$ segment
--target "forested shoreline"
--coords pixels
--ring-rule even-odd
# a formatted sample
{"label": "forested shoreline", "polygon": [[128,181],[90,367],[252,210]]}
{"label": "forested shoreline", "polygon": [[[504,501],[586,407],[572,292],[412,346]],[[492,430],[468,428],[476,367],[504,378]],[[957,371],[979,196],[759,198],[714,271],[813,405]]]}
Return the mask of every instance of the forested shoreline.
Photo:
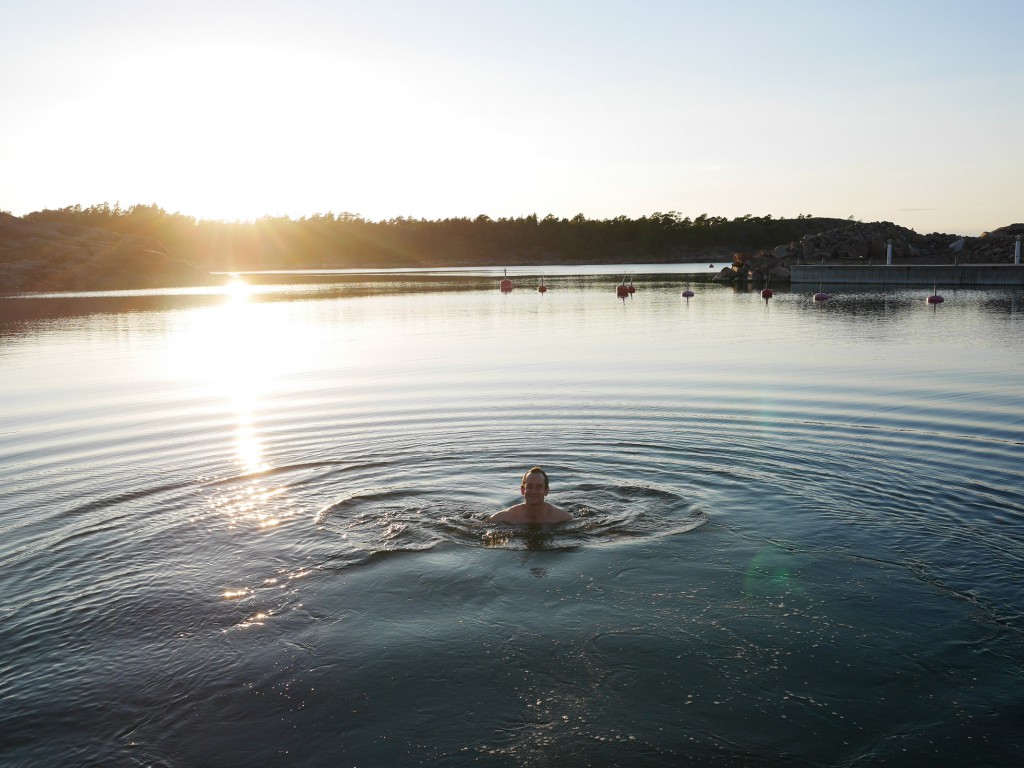
{"label": "forested shoreline", "polygon": [[33,212],[21,217],[22,222],[65,232],[71,238],[86,228],[150,243],[150,249],[193,264],[203,271],[318,268],[401,267],[567,263],[671,262],[702,258],[703,253],[768,248],[850,222],[801,214],[792,220],[750,215],[732,219],[704,214],[691,218],[674,211],[635,218],[589,219],[580,214],[570,218],[528,216],[495,219],[485,216],[431,220],[402,217],[374,222],[352,213],[319,213],[297,219],[267,216],[251,222],[228,222],[198,219],[179,213],[169,213],[155,204],[123,207],[105,203],[86,207],[79,205]]}

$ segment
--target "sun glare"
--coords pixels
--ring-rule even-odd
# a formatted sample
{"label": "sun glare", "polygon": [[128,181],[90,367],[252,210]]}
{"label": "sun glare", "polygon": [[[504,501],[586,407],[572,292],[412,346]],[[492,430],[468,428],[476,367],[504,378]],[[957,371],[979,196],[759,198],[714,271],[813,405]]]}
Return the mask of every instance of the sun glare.
{"label": "sun glare", "polygon": [[254,296],[253,287],[237,276],[233,276],[224,287],[222,301],[218,305],[184,311],[177,315],[178,325],[168,330],[166,366],[170,375],[196,390],[195,399],[214,404],[232,426],[233,441],[227,446],[241,475],[259,473],[269,468],[266,439],[261,428],[261,416],[270,406],[269,399],[274,397],[276,388],[289,372],[308,363],[314,351],[301,335],[293,334],[288,322],[274,311],[284,305],[261,301]]}
{"label": "sun glare", "polygon": [[[251,220],[270,215],[300,216],[347,210],[374,219],[400,215],[440,215],[483,206],[491,210],[508,198],[511,189],[534,183],[545,163],[530,168],[534,145],[493,110],[467,109],[460,95],[407,71],[408,62],[371,65],[356,51],[267,47],[208,38],[196,40],[185,58],[163,48],[141,53],[137,67],[117,75],[118,90],[134,94],[129,104],[114,100],[117,122],[128,127],[118,138],[123,164],[103,169],[125,190],[135,190],[142,201],[154,200],[164,208],[205,219]],[[346,77],[331,90],[310,73],[359,71],[359,78]],[[112,141],[99,127],[85,126],[88,143],[103,146]],[[394,82],[404,83],[400,98],[395,97]],[[506,148],[502,153],[493,153],[495,142]]]}
{"label": "sun glare", "polygon": [[246,281],[236,274],[232,274],[225,286],[225,295],[232,301],[247,301],[251,295],[251,287]]}
{"label": "sun glare", "polygon": [[255,419],[255,409],[256,405],[253,393],[240,390],[235,402],[236,419],[235,445],[238,464],[244,474],[252,474],[266,471],[269,467],[264,458],[263,445]]}
{"label": "sun glare", "polygon": [[287,489],[273,473],[273,445],[265,426],[266,414],[272,410],[281,385],[295,369],[307,366],[314,355],[312,343],[296,332],[284,303],[261,301],[258,293],[240,277],[234,275],[223,288],[223,298],[214,306],[183,310],[175,315],[176,323],[168,329],[166,365],[171,376],[193,390],[190,399],[205,404],[223,425],[221,445],[217,448],[222,469],[217,473],[228,480],[208,502],[218,524],[247,531],[267,531],[278,528],[301,513],[290,500]]}

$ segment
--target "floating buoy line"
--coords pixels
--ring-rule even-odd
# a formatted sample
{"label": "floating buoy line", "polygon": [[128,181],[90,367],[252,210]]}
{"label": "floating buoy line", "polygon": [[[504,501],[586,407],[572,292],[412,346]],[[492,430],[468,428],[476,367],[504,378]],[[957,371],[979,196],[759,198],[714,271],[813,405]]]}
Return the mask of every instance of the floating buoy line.
{"label": "floating buoy line", "polygon": [[[637,290],[633,282],[633,275],[623,275],[621,283],[616,285],[616,295],[623,299],[632,295]],[[506,267],[503,271],[503,279],[499,282],[501,293],[510,293],[513,288],[513,282],[508,276]],[[926,297],[926,303],[933,306],[944,302],[944,297],[938,293],[937,285],[933,285],[933,293]],[[760,295],[766,302],[774,296],[774,292],[770,287],[770,276],[766,276],[764,288],[760,291]],[[822,290],[823,285],[819,284],[819,290],[813,296],[813,301],[819,303],[831,300],[833,295]],[[537,289],[542,295],[548,291],[545,274],[541,273],[540,278],[540,284]],[[680,296],[688,300],[696,295],[689,287],[689,281]],[[708,266],[713,267],[713,263]]]}

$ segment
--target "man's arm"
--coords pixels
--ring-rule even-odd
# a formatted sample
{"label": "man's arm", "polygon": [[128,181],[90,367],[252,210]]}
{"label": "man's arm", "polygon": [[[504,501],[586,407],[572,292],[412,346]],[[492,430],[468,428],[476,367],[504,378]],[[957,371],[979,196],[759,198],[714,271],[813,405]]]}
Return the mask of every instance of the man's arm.
{"label": "man's arm", "polygon": [[505,509],[493,514],[484,520],[489,523],[511,522],[515,522],[514,515],[515,506]]}

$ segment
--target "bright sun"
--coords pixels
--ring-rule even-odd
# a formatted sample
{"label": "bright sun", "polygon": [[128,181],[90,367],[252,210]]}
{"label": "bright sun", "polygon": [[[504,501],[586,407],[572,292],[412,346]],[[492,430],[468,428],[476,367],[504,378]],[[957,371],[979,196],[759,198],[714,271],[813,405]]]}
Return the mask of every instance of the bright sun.
{"label": "bright sun", "polygon": [[[124,205],[155,202],[166,210],[208,219],[249,220],[268,215],[302,215],[347,211],[375,219],[403,215],[470,215],[499,208],[525,185],[536,184],[538,169],[515,154],[530,150],[505,119],[468,109],[457,94],[444,93],[440,86],[414,82],[396,94],[394,82],[411,81],[400,60],[390,70],[315,50],[277,50],[209,41],[191,48],[186,57],[167,50],[150,51],[128,72],[119,73],[116,92],[89,96],[108,100],[121,131],[115,138],[102,126],[83,126],[86,144],[112,147],[97,164]],[[125,190],[137,190],[137,199],[124,200]]]}
{"label": "bright sun", "polygon": [[[325,212],[343,198],[348,187],[364,187],[394,137],[388,130],[370,129],[364,116],[374,114],[374,123],[393,123],[394,108],[368,85],[339,84],[337,92],[325,93],[309,75],[328,64],[308,53],[225,46],[213,41],[190,49],[186,57],[166,51],[152,51],[118,81],[119,96],[107,96],[116,115],[111,120],[124,128],[116,139],[116,151],[105,153],[106,173],[118,179],[118,189],[139,189],[139,200],[120,201],[125,204],[155,202],[169,210],[212,219],[250,219],[265,215]],[[109,144],[114,140],[103,126],[83,126],[89,145]]]}

